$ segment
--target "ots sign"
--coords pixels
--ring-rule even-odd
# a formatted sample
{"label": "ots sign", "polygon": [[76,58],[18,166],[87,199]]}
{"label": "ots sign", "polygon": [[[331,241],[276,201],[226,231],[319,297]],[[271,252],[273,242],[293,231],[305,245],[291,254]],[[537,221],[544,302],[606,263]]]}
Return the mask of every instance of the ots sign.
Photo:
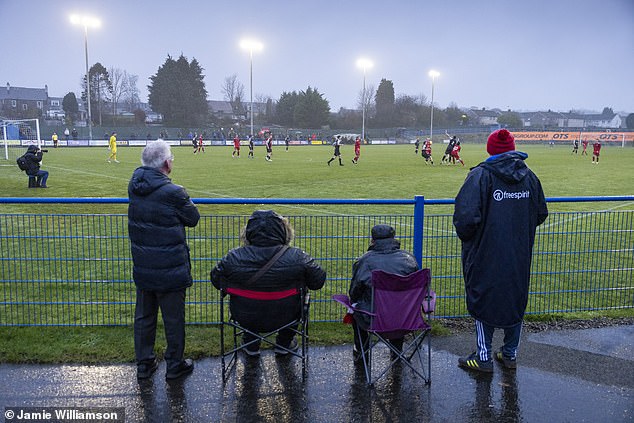
{"label": "ots sign", "polygon": [[634,133],[630,132],[575,132],[571,131],[567,132],[559,131],[525,131],[512,132],[516,141],[556,141],[571,142],[576,139],[582,141],[587,141],[592,142],[598,140],[608,142],[634,142]]}

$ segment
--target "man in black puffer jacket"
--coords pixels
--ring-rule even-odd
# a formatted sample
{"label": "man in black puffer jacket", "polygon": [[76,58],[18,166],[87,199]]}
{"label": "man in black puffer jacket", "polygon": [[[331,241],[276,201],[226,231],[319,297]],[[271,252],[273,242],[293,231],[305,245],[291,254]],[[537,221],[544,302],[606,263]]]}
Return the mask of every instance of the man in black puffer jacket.
{"label": "man in black puffer jacket", "polygon": [[142,154],[142,166],[135,170],[128,186],[129,201],[128,224],[134,268],[133,275],[137,290],[134,331],[138,379],[149,378],[157,367],[154,348],[158,308],[162,313],[167,344],[165,355],[167,366],[166,379],[175,379],[190,373],[193,369],[193,361],[183,358],[185,343],[185,292],[192,284],[189,249],[186,243],[185,226],[195,227],[200,217],[198,210],[183,187],[173,184],[168,176],[172,169],[173,157],[168,144],[162,141],[153,141],[146,146]]}
{"label": "man in black puffer jacket", "polygon": [[[298,317],[302,301],[298,301],[295,289],[306,287],[312,290],[318,290],[324,285],[326,274],[313,258],[299,248],[289,247],[270,268],[250,286],[246,284],[283,246],[290,245],[294,235],[288,221],[272,210],[253,212],[242,235],[243,246],[232,250],[213,268],[210,275],[212,283],[217,289],[227,290],[236,289],[247,293],[252,298],[236,295],[230,295],[230,310],[233,317],[239,324],[254,332],[268,332],[284,325]],[[291,350],[298,348],[292,329],[281,330],[277,335],[276,343]],[[246,354],[253,356],[259,355],[259,343],[253,343],[246,348]],[[249,343],[255,338],[246,333],[242,342]],[[275,296],[275,299],[259,300],[257,296],[268,297]],[[288,352],[280,348],[276,353],[283,355]]]}
{"label": "man in black puffer jacket", "polygon": [[[351,283],[349,290],[349,297],[352,304],[356,304],[356,308],[372,312],[371,305],[372,286],[371,282],[373,270],[382,270],[393,274],[406,275],[416,272],[419,268],[417,261],[411,253],[400,249],[400,242],[395,239],[395,231],[390,225],[380,224],[373,227],[371,231],[371,241],[367,252],[355,261],[353,265],[353,271]],[[369,338],[366,330],[370,324],[370,317],[363,313],[354,313],[353,326],[354,340],[355,344],[353,354],[355,361],[359,361],[361,357],[361,343],[366,346]],[[390,341],[398,349],[402,349],[403,338]],[[361,336],[360,340],[357,331],[357,325]]]}
{"label": "man in black puffer jacket", "polygon": [[[492,356],[510,370],[516,368],[516,356],[521,334],[522,322],[528,299],[532,251],[537,226],[543,223],[549,214],[540,181],[525,163],[527,154],[515,151],[514,137],[507,129],[500,129],[489,135],[487,142],[487,152],[492,156],[471,170],[456,198],[453,222],[458,236],[462,242],[462,263],[467,307],[470,314],[475,320],[477,351],[470,355],[459,359],[459,367],[489,373],[493,371]],[[504,346],[494,353],[492,349],[493,332],[497,328],[504,329]]]}

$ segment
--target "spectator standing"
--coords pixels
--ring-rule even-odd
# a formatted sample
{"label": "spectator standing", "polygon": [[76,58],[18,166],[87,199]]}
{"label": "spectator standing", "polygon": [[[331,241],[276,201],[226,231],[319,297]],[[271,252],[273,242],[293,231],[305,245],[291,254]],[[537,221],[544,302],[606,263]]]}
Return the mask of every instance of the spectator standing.
{"label": "spectator standing", "polygon": [[74,129],[73,127],[72,134],[73,140],[77,141],[78,137],[78,132],[75,127]]}
{"label": "spectator standing", "polygon": [[128,187],[129,202],[128,215],[128,224],[133,264],[133,276],[136,287],[136,301],[134,327],[134,340],[138,379],[148,379],[156,370],[158,365],[154,350],[158,310],[160,309],[163,319],[167,345],[164,356],[167,364],[166,379],[177,379],[192,372],[194,367],[193,360],[183,358],[185,346],[185,303],[186,289],[192,285],[190,254],[186,239],[185,227],[196,227],[200,217],[198,210],[183,187],[174,184],[168,176],[173,168],[173,157],[169,145],[162,140],[147,144],[142,153],[142,166],[134,171]]}
{"label": "spectator standing", "polygon": [[[527,306],[533,243],[537,226],[544,222],[549,214],[540,181],[524,162],[528,156],[524,153],[515,151],[514,137],[507,129],[500,129],[489,135],[487,142],[487,151],[491,156],[470,171],[456,198],[453,219],[456,232],[462,243],[462,263],[465,286],[467,309],[475,321],[477,349],[473,354],[459,359],[458,364],[462,368],[489,373],[493,371],[492,356],[505,367],[513,370],[516,366],[517,349],[519,344],[524,313]],[[504,329],[504,345],[493,354],[492,347],[493,333],[496,328]]]}
{"label": "spectator standing", "polygon": [[53,144],[54,148],[57,148],[58,146],[58,136],[56,132],[53,132],[52,139]]}
{"label": "spectator standing", "polygon": [[70,132],[68,128],[65,128],[64,134],[65,138],[65,140],[68,144],[70,133]]}

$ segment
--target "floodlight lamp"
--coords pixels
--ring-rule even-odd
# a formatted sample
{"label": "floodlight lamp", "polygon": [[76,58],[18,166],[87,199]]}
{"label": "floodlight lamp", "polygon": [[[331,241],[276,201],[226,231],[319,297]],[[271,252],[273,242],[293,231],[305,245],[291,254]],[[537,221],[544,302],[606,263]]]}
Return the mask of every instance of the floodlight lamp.
{"label": "floodlight lamp", "polygon": [[430,70],[428,75],[432,78],[435,78],[439,76],[440,74],[440,73],[434,70]]}
{"label": "floodlight lamp", "polygon": [[243,49],[251,51],[249,52],[257,51],[261,51],[263,48],[263,44],[260,42],[256,40],[250,39],[245,39],[240,42],[240,47]]}
{"label": "floodlight lamp", "polygon": [[88,16],[73,14],[70,18],[71,23],[81,25],[87,28],[97,28],[101,26],[101,23],[99,19]]}
{"label": "floodlight lamp", "polygon": [[357,60],[357,66],[365,71],[367,69],[369,69],[373,67],[373,62],[369,60],[364,58],[361,58]]}

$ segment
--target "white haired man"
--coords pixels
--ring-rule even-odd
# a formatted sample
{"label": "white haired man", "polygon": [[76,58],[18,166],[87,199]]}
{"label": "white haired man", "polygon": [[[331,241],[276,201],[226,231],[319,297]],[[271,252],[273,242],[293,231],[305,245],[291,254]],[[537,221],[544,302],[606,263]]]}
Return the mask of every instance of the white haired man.
{"label": "white haired man", "polygon": [[168,176],[172,169],[174,158],[168,144],[161,140],[149,142],[142,152],[142,166],[134,171],[128,187],[129,202],[128,215],[128,224],[133,262],[133,277],[137,288],[134,330],[134,340],[138,379],[146,379],[152,376],[158,366],[154,350],[158,309],[161,309],[164,324],[167,346],[164,354],[167,366],[166,379],[176,379],[191,373],[194,366],[193,360],[183,358],[185,343],[185,290],[192,285],[190,255],[186,240],[185,227],[195,227],[201,215],[183,187],[174,184]]}

